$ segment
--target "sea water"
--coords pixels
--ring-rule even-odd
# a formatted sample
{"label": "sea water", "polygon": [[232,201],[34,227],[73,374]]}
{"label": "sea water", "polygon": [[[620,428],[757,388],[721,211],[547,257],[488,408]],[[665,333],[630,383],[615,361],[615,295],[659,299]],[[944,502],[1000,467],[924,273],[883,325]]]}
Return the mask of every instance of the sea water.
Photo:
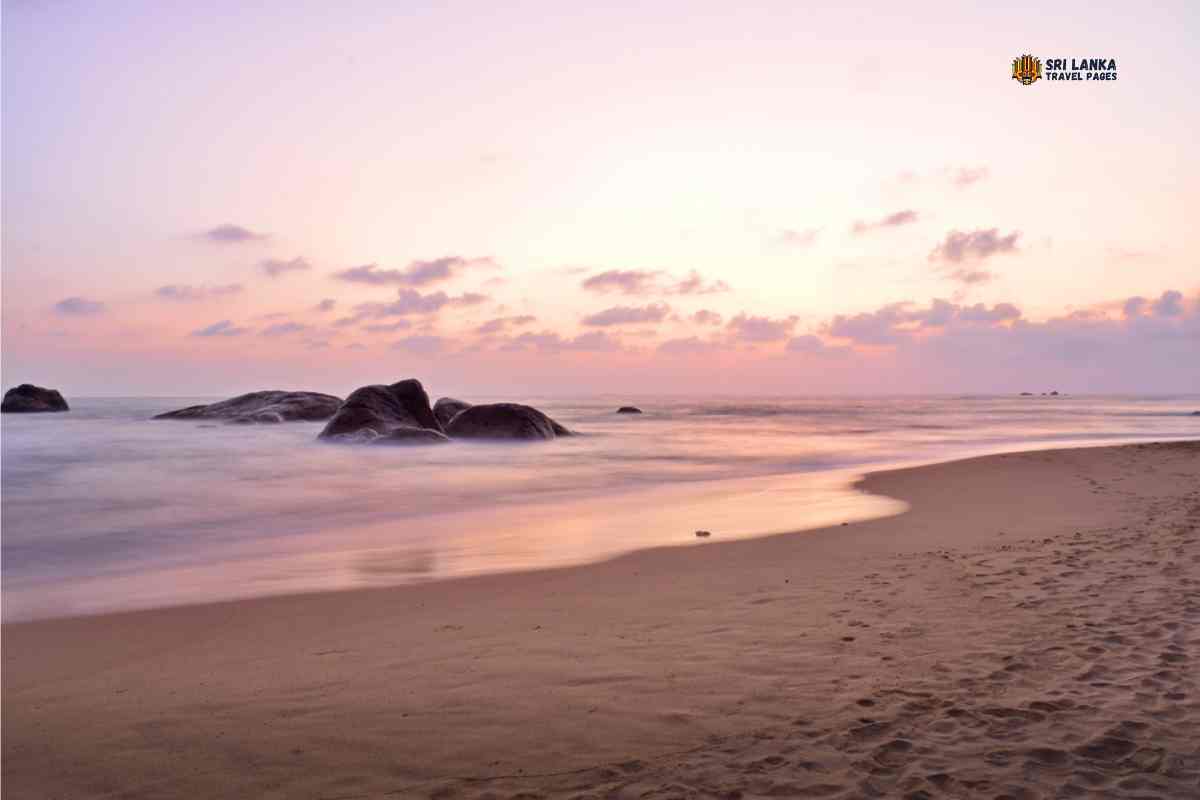
{"label": "sea water", "polygon": [[[3,617],[6,621],[297,592],[405,583],[487,572],[550,567],[598,560],[644,547],[686,545],[816,527],[901,512],[904,504],[854,490],[853,480],[867,470],[1005,451],[1200,437],[1200,397],[1039,397],[780,397],[687,399],[656,397],[524,398],[582,435],[537,443],[456,442],[426,447],[351,446],[317,442],[320,423],[243,426],[213,422],[150,419],[156,413],[217,398],[72,398],[70,413],[2,416],[2,533]],[[645,410],[642,415],[617,415],[616,407],[633,402]],[[694,537],[698,528],[713,532],[707,540]]]}

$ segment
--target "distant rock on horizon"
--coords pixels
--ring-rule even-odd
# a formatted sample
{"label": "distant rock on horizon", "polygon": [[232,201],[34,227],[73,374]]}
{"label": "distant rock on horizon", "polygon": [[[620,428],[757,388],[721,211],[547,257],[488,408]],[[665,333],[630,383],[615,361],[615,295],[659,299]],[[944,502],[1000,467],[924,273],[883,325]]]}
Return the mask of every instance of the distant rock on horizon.
{"label": "distant rock on horizon", "polygon": [[69,406],[59,391],[29,384],[22,384],[5,392],[0,408],[0,413],[38,413],[65,412],[70,410]]}
{"label": "distant rock on horizon", "polygon": [[335,396],[313,392],[291,392],[275,390],[268,390],[249,393],[211,404],[192,406],[156,415],[152,419],[181,419],[222,420],[237,424],[271,424],[292,421],[321,421],[331,418],[342,404],[342,399]]}
{"label": "distant rock on horizon", "polygon": [[633,406],[623,406],[617,409],[616,413],[621,414],[642,414],[643,412],[640,408]]}

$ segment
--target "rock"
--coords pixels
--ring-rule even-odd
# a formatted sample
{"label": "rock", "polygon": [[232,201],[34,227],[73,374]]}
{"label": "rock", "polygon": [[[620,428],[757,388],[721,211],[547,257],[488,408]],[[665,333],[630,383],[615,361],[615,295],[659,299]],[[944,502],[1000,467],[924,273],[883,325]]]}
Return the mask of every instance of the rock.
{"label": "rock", "polygon": [[711,532],[706,530],[695,530],[695,536],[699,538],[707,538],[711,536]]}
{"label": "rock", "polygon": [[1033,396],[1033,392],[1024,391],[1020,393],[1020,396]]}
{"label": "rock", "polygon": [[1200,410],[1199,410],[1192,412],[1191,416],[1200,416]]}
{"label": "rock", "polygon": [[641,414],[643,413],[641,409],[633,406],[623,406],[618,409],[616,413],[621,414]]}
{"label": "rock", "polygon": [[385,436],[402,427],[426,429],[442,434],[443,429],[431,410],[427,393],[418,380],[407,379],[388,386],[376,385],[361,387],[349,395],[321,432],[318,438],[351,441],[372,441],[378,437]]}
{"label": "rock", "polygon": [[7,413],[22,413],[65,412],[71,410],[59,391],[36,386],[29,384],[22,384],[6,392],[0,405],[0,412]]}
{"label": "rock", "polygon": [[401,426],[391,430],[389,433],[373,438],[370,443],[376,445],[384,445],[401,446],[445,443],[451,441],[445,434],[431,429],[407,426]]}
{"label": "rock", "polygon": [[433,407],[433,413],[444,430],[454,416],[462,411],[471,407],[471,404],[454,398],[443,397],[437,400]]}
{"label": "rock", "polygon": [[1048,394],[1051,396],[1059,396],[1059,392],[1057,391],[1052,391]]}
{"label": "rock", "polygon": [[456,414],[446,428],[446,433],[452,438],[540,440],[552,439],[561,436],[571,435],[570,431],[537,409],[524,405],[509,403],[497,403],[471,406]]}
{"label": "rock", "polygon": [[321,421],[332,417],[342,403],[339,397],[313,392],[272,391],[252,392],[212,404],[192,406],[156,415],[153,419],[218,419],[237,424],[276,424],[288,421]]}

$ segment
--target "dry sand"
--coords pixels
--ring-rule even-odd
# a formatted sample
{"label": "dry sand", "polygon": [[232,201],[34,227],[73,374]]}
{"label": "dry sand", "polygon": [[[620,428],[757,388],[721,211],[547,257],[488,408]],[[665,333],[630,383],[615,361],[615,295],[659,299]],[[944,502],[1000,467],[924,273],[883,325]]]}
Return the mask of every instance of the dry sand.
{"label": "dry sand", "polygon": [[1007,454],[868,476],[863,486],[910,502],[913,510],[894,518],[748,541],[721,543],[719,530],[704,546],[652,550],[585,567],[449,581],[421,586],[280,598],[3,626],[3,789],[5,798],[180,797],[376,798],[1121,797],[1200,798],[1200,442]]}

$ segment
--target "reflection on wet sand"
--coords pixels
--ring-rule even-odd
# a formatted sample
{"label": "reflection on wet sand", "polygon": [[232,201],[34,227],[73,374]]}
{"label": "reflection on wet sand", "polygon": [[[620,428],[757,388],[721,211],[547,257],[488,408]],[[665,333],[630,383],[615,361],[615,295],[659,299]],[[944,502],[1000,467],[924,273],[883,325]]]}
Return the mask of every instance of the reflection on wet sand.
{"label": "reflection on wet sand", "polygon": [[[599,560],[637,549],[659,546],[703,546],[704,541],[724,541],[766,534],[809,529],[900,513],[906,506],[902,502],[858,491],[852,485],[858,473],[847,471],[669,485],[601,497],[579,498],[522,507],[502,506],[492,511],[477,510],[260,540],[232,551],[224,561],[200,565],[135,571],[32,589],[6,588],[6,613],[21,617],[43,617],[281,594],[386,586],[494,572],[557,567]],[[693,535],[697,527],[712,531],[711,539],[699,540]]]}

